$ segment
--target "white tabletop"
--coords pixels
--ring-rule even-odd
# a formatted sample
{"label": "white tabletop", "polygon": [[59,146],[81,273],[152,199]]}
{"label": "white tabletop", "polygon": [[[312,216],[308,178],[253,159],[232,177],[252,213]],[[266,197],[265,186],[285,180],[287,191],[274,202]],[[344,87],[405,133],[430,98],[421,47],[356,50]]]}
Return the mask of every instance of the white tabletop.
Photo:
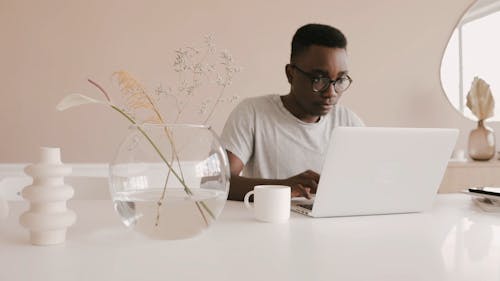
{"label": "white tabletop", "polygon": [[122,225],[114,211],[110,201],[88,200],[72,201],[68,204],[78,215],[78,222],[69,229],[66,243],[58,246],[33,246],[28,243],[28,231],[19,225],[18,216],[29,207],[25,202],[11,203],[11,215],[5,220],[0,220],[0,280],[122,280],[355,280],[500,280],[500,214],[482,212],[465,194],[438,195],[432,211],[415,214],[313,219],[293,213],[289,222],[282,224],[261,223],[252,219],[252,215],[240,202],[228,202],[220,218],[209,230],[197,237],[186,240],[168,241],[150,240],[128,230]]}

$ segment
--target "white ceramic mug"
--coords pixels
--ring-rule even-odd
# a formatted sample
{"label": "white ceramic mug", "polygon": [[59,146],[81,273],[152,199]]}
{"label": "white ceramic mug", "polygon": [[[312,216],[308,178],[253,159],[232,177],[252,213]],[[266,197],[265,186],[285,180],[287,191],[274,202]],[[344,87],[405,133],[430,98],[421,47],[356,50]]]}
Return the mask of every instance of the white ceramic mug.
{"label": "white ceramic mug", "polygon": [[[244,202],[246,207],[254,210],[255,219],[266,222],[283,222],[288,220],[290,216],[291,198],[291,189],[289,186],[279,185],[259,185],[254,187],[254,190],[247,193],[244,198]],[[254,203],[252,206],[249,202],[249,197],[253,194],[254,196]]]}

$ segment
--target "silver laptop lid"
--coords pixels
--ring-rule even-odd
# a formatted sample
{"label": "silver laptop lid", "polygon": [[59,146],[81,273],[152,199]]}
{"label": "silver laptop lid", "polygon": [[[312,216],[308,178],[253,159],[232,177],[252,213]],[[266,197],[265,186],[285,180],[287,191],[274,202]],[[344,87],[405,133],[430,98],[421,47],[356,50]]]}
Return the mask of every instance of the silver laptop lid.
{"label": "silver laptop lid", "polygon": [[333,132],[323,167],[313,209],[311,215],[317,217],[363,215],[416,212],[425,210],[430,208],[441,181],[458,135],[458,130],[450,129],[352,127],[337,127]]}

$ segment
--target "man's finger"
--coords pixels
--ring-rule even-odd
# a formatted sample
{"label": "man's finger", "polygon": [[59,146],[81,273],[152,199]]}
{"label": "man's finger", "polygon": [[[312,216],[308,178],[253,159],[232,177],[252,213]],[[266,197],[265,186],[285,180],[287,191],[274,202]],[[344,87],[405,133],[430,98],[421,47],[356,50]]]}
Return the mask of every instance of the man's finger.
{"label": "man's finger", "polygon": [[304,197],[308,199],[311,199],[311,196],[304,186],[303,186],[300,184],[297,185],[297,186],[299,190]]}
{"label": "man's finger", "polygon": [[302,196],[302,192],[301,194],[300,190],[296,189],[293,189],[291,192],[291,197],[298,197]]}
{"label": "man's finger", "polygon": [[311,180],[306,183],[308,184],[304,184],[310,189],[310,192],[315,193],[316,193],[317,187],[318,187],[318,183],[316,181],[312,180]]}

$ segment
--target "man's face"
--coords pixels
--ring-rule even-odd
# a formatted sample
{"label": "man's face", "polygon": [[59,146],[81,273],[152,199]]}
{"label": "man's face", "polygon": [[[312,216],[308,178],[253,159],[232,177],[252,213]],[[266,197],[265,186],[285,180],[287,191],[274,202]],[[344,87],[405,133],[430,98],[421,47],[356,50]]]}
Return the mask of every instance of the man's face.
{"label": "man's face", "polygon": [[300,71],[301,70],[311,74],[315,77],[327,77],[333,80],[336,80],[347,75],[347,56],[346,49],[325,47],[325,46],[312,45],[306,51],[294,58],[292,65],[287,66],[287,74],[291,87],[291,94],[296,102],[301,114],[306,117],[319,117],[327,114],[339,100],[340,94],[335,91],[333,84],[330,84],[327,89],[321,92],[313,92],[312,83],[311,78]]}

